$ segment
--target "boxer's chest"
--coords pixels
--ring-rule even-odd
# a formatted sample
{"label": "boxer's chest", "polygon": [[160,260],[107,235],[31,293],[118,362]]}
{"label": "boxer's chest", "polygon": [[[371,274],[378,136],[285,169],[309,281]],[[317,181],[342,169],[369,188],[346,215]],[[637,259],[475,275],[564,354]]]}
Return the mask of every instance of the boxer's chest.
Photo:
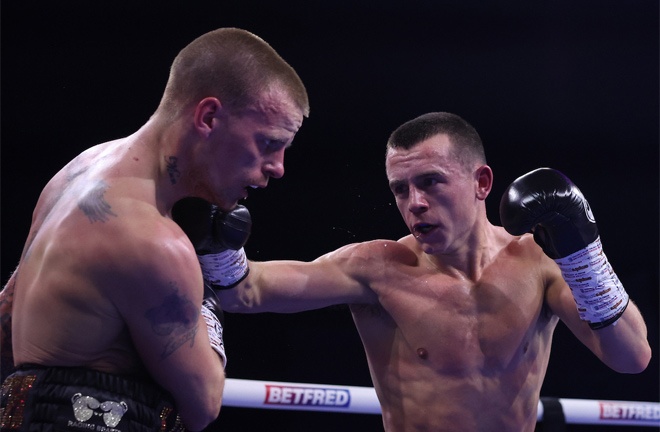
{"label": "boxer's chest", "polygon": [[477,282],[440,274],[420,275],[399,280],[397,289],[389,290],[381,296],[381,305],[394,322],[393,341],[399,345],[399,351],[430,363],[434,368],[446,370],[480,368],[496,369],[509,366],[537,345],[539,318],[542,312],[544,290],[541,280],[532,273],[502,266],[496,271],[485,271]]}

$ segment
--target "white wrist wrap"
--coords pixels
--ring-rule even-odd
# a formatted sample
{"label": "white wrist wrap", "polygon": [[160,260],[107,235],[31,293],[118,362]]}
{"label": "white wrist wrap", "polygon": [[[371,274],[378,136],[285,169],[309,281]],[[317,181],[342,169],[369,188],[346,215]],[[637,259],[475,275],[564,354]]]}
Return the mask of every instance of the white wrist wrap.
{"label": "white wrist wrap", "polygon": [[581,319],[588,322],[592,328],[600,328],[615,322],[620,316],[628,305],[629,297],[603,252],[600,237],[583,249],[572,254],[567,257],[555,260],[562,272],[563,277],[571,289]]}
{"label": "white wrist wrap", "polygon": [[198,259],[200,263],[204,279],[211,284],[223,287],[230,287],[243,279],[248,271],[248,261],[245,253],[244,248],[237,250],[228,249],[216,254],[198,255]]}
{"label": "white wrist wrap", "polygon": [[227,359],[223,339],[223,327],[215,313],[206,305],[206,301],[202,301],[201,314],[205,321],[206,322],[207,330],[211,346],[219,355],[223,361],[223,365],[226,369]]}

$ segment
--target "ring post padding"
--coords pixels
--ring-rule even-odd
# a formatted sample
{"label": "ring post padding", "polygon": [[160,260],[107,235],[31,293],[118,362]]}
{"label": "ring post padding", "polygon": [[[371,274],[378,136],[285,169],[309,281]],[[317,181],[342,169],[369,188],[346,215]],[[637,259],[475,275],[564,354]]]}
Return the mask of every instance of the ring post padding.
{"label": "ring post padding", "polygon": [[[226,378],[222,405],[232,407],[291,410],[300,410],[326,412],[338,412],[364,414],[382,414],[374,388],[366,387],[264,381]],[[573,399],[557,398],[561,405],[567,424],[613,425],[628,426],[653,426],[660,427],[660,402],[649,402]],[[539,400],[538,407],[537,421],[543,421],[544,405]]]}
{"label": "ring post padding", "polygon": [[566,419],[563,411],[563,407],[558,398],[544,397],[540,397],[540,406],[539,411],[542,411],[543,432],[566,432]]}

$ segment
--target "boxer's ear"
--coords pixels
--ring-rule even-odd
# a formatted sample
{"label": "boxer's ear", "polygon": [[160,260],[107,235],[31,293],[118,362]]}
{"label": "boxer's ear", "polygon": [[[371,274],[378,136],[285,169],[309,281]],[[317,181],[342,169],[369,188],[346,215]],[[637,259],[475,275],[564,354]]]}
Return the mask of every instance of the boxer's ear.
{"label": "boxer's ear", "polygon": [[194,124],[197,129],[203,136],[208,137],[214,126],[214,118],[215,120],[222,109],[222,105],[218,99],[214,97],[208,97],[201,100],[196,106],[194,114]]}

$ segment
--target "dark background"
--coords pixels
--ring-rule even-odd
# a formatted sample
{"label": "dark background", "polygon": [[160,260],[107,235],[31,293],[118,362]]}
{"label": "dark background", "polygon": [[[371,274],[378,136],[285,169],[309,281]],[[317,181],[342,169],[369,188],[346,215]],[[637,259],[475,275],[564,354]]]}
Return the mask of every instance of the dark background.
{"label": "dark background", "polygon": [[[384,169],[384,146],[389,133],[401,123],[428,111],[449,111],[461,115],[480,131],[496,182],[487,206],[492,222],[499,223],[497,208],[502,191],[513,179],[539,166],[550,166],[564,171],[586,195],[596,216],[606,252],[617,273],[646,318],[654,357],[648,369],[640,375],[620,375],[606,368],[560,324],[541,396],[572,398],[659,401],[658,370],[659,85],[658,2],[654,0],[462,1],[312,1],[107,1],[29,2],[3,0],[1,7],[2,278],[5,282],[17,261],[28,230],[32,208],[44,184],[65,163],[90,145],[132,133],[148,119],[158,104],[172,59],[183,46],[206,31],[225,26],[242,27],[263,37],[298,71],[310,94],[312,111],[287,154],[286,176],[248,198],[255,228],[246,248],[251,259],[311,259],[347,243],[378,238],[397,239],[407,233],[388,190]],[[363,350],[346,306],[289,315],[228,315],[226,329],[229,378],[371,386]],[[382,431],[380,416],[256,410],[225,407],[218,422],[221,430],[326,431]],[[571,431],[621,430],[625,428],[572,426]]]}

